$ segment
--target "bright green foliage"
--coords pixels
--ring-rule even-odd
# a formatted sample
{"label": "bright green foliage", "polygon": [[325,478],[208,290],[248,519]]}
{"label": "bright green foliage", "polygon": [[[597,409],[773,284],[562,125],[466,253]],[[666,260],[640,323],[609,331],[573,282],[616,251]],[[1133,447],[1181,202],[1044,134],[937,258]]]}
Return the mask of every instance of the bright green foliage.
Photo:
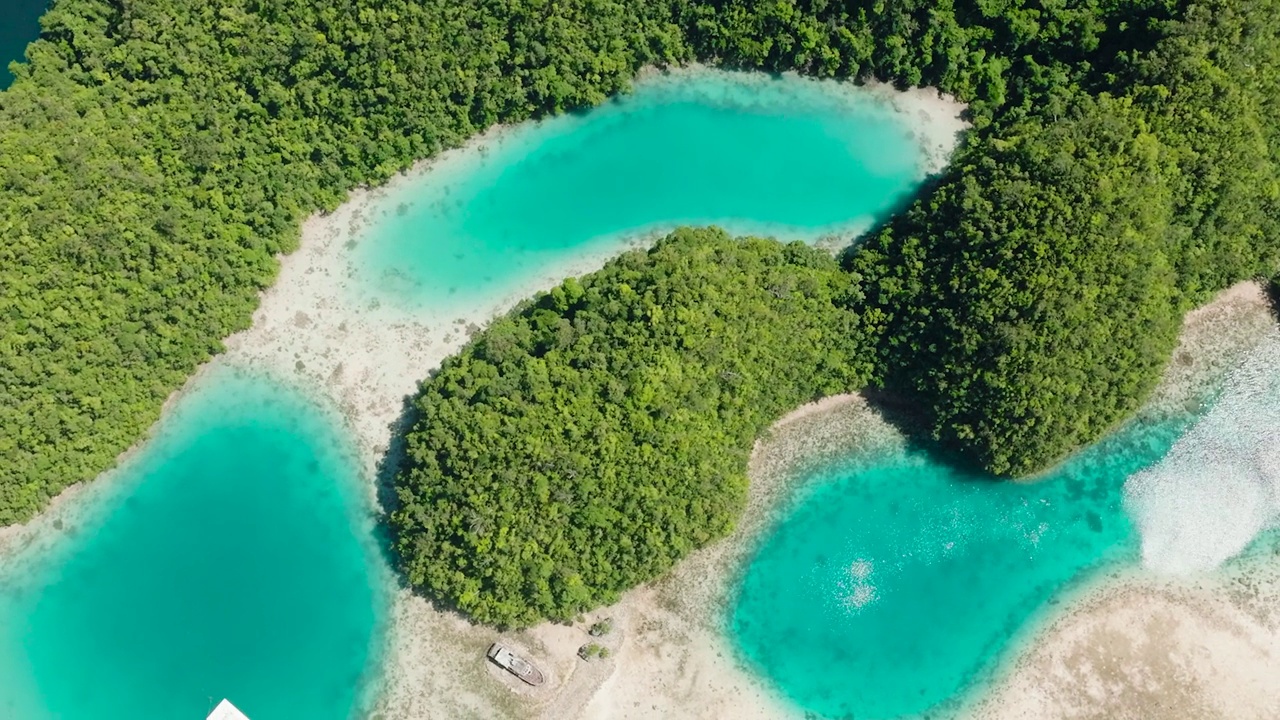
{"label": "bright green foliage", "polygon": [[1162,148],[1127,101],[1081,99],[1059,122],[1022,121],[970,148],[953,167],[929,201],[917,205],[853,256],[853,270],[866,279],[863,288],[875,306],[896,309],[884,341],[890,383],[909,390],[932,410],[934,437],[964,450],[981,465],[997,473],[1023,474],[1040,468],[1095,437],[1132,411],[1152,386],[1173,346],[1180,320],[1171,256],[1176,249],[1168,230],[1170,202],[1167,178],[1172,172],[1160,155]]}
{"label": "bright green foliage", "polygon": [[[100,473],[155,420],[162,402],[231,332],[247,324],[258,293],[275,276],[275,255],[295,246],[299,219],[493,124],[596,103],[624,88],[639,66],[683,60],[937,85],[969,102],[975,129],[952,170],[849,262],[858,275],[840,280],[812,253],[755,242],[734,251],[721,236],[679,235],[653,255],[634,255],[501,321],[425,387],[414,462],[402,477],[398,543],[410,577],[484,619],[518,623],[584,608],[655,574],[728,527],[741,500],[744,453],[755,433],[790,405],[874,375],[921,400],[937,437],[990,470],[1027,473],[1094,438],[1139,402],[1165,361],[1180,312],[1236,279],[1274,271],[1280,261],[1280,37],[1280,0],[875,0],[58,0],[10,91],[0,94],[0,524],[27,518],[63,487]],[[799,323],[799,336],[782,330],[783,316]]]}
{"label": "bright green foliage", "polygon": [[1205,301],[1209,294],[1244,278],[1271,274],[1280,264],[1280,115],[1280,26],[1275,21],[1280,5],[1272,0],[1253,2],[1214,0],[1190,7],[1183,22],[1165,26],[1166,37],[1149,53],[1138,56],[1122,68],[1123,83],[1180,170],[1172,186],[1174,256],[1184,308]]}
{"label": "bright green foliage", "polygon": [[891,318],[880,345],[884,379],[920,402],[931,417],[931,435],[986,470],[1011,476],[1034,472],[1094,439],[1127,416],[1147,396],[1169,356],[1182,313],[1232,282],[1272,273],[1280,262],[1279,173],[1280,40],[1264,0],[1256,4],[1221,1],[1190,7],[1185,21],[1161,24],[1157,43],[1114,60],[1116,89],[1129,97],[1094,99],[1079,88],[1059,86],[1026,107],[1012,108],[963,149],[938,187],[852,256],[849,265],[861,277],[870,305]]}
{"label": "bright green foliage", "polygon": [[930,3],[913,0],[713,0],[683,4],[683,25],[699,55],[730,64],[772,70],[796,70],[822,76],[874,77],[904,85],[935,85],[970,103],[976,127],[984,128],[1007,101],[1023,102],[1045,91],[1087,83],[1122,50],[1133,49],[1148,40],[1147,24],[1173,15],[1176,3],[1168,0],[1080,0],[1050,3],[1026,0],[942,0]]}
{"label": "bright green foliage", "polygon": [[678,230],[651,251],[633,251],[579,281],[572,279],[493,324],[425,383],[415,405],[420,417],[408,435],[409,466],[396,481],[401,507],[391,517],[409,581],[485,623],[524,624],[546,617],[566,619],[668,569],[677,559],[729,530],[745,499],[746,461],[755,438],[780,415],[803,402],[864,385],[872,367],[856,314],[840,308],[848,280],[830,256],[801,244],[783,245],[771,240],[733,240],[718,230]]}
{"label": "bright green foliage", "polygon": [[276,273],[275,254],[294,248],[302,215],[335,205],[353,185],[378,182],[415,160],[460,142],[492,123],[594,103],[624,88],[641,64],[682,56],[679,38],[647,5],[588,0],[476,2],[390,0],[333,3],[278,0],[143,0],[132,2],[62,0],[45,16],[43,39],[32,45],[15,84],[0,98],[0,525],[27,518],[62,488],[102,472],[155,421],[162,402],[233,331],[247,326],[258,295]]}

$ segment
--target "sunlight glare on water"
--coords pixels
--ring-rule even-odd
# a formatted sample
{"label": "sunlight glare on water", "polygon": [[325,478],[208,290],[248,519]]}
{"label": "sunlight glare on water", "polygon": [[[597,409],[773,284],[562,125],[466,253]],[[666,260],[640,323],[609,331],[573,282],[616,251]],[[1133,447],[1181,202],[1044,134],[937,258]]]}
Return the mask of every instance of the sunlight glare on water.
{"label": "sunlight glare on water", "polygon": [[730,632],[749,662],[798,705],[823,717],[868,720],[908,717],[948,705],[987,677],[1004,650],[1030,620],[1093,570],[1137,559],[1138,541],[1122,505],[1122,487],[1128,475],[1159,460],[1186,424],[1185,420],[1160,424],[1135,424],[1077,455],[1044,479],[1032,484],[1000,482],[959,472],[926,454],[908,450],[838,466],[807,482],[813,488],[767,537],[746,570],[729,620]]}

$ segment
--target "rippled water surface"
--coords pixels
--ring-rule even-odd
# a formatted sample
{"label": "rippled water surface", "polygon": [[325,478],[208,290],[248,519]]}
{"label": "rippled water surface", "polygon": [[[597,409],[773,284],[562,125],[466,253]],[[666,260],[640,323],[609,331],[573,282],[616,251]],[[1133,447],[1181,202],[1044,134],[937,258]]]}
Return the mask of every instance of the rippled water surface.
{"label": "rippled water surface", "polygon": [[1039,482],[1030,485],[1001,482],[960,472],[919,451],[904,451],[873,458],[855,458],[808,482],[815,489],[786,515],[747,568],[730,619],[731,635],[752,664],[798,705],[823,717],[867,720],[916,716],[955,702],[987,677],[1003,651],[1035,617],[1093,571],[1138,560],[1138,540],[1123,506],[1122,490],[1127,476],[1160,460],[1190,419],[1162,424],[1135,424],[1083,452]]}

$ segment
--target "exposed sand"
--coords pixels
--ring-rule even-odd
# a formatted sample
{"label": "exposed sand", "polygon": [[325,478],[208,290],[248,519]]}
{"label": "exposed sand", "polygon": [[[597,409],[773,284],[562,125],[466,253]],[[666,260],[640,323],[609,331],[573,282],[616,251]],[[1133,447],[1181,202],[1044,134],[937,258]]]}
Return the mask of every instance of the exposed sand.
{"label": "exposed sand", "polygon": [[[493,669],[483,652],[500,634],[471,624],[402,589],[395,594],[385,663],[374,718],[588,717],[783,717],[788,711],[736,662],[717,627],[735,570],[807,467],[858,445],[892,442],[896,435],[858,398],[844,396],[803,408],[782,422],[752,457],[749,507],[734,535],[692,556],[662,581],[627,594],[617,606],[600,610],[573,627],[549,624],[501,636],[533,657],[548,674],[547,685],[533,692]],[[213,362],[249,367],[289,378],[340,409],[358,443],[373,502],[377,502],[376,483],[405,401],[422,378],[463,345],[474,331],[534,292],[567,277],[593,271],[625,247],[650,243],[651,235],[579,256],[542,277],[531,278],[489,303],[461,313],[401,312],[380,305],[357,285],[353,249],[387,194],[507,131],[500,127],[464,147],[423,163],[379,189],[357,191],[336,212],[305,221],[299,250],[283,258],[279,278],[263,298],[250,329],[227,339],[227,353]],[[927,173],[939,171],[966,124],[957,117],[964,107],[930,90],[917,90],[899,95],[880,85],[870,92],[890,99],[928,151]],[[32,524],[0,530],[0,551],[51,536],[56,523],[93,504],[90,499],[109,485],[110,472],[96,482],[71,488]],[[614,651],[607,659],[582,662],[574,653],[586,642],[598,642]],[[601,616],[614,618],[615,630],[604,638],[590,639],[585,627]]]}
{"label": "exposed sand", "polygon": [[1276,573],[1276,557],[1261,561],[1238,563],[1221,576],[1183,583],[1158,580],[1136,574],[1117,578],[1090,591],[1044,631],[994,693],[977,706],[971,716],[982,720],[1071,719],[1174,719],[1271,720],[1280,716],[1280,580]]}
{"label": "exposed sand", "polygon": [[889,84],[876,81],[871,81],[862,86],[886,101],[899,112],[911,118],[912,135],[924,149],[926,160],[925,171],[929,174],[941,173],[964,133],[970,126],[963,116],[967,106],[934,88],[920,87],[898,90]]}
{"label": "exposed sand", "polygon": [[[1249,555],[1212,574],[1180,579],[1161,577],[1136,569],[1094,583],[1061,609],[1008,667],[993,691],[971,710],[976,720],[1071,719],[1173,719],[1272,720],[1280,717],[1280,545],[1265,541]],[[1158,416],[1199,401],[1205,387],[1245,353],[1266,338],[1280,334],[1262,287],[1244,282],[1222,293],[1213,303],[1188,315],[1178,350],[1147,412]]]}

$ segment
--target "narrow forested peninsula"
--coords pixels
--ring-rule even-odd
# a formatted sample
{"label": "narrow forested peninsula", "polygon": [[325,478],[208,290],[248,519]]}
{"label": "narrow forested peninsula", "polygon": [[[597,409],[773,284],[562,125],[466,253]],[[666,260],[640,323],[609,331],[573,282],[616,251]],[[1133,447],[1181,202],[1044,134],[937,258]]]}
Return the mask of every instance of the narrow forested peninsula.
{"label": "narrow forested peninsula", "polygon": [[[27,519],[63,487],[99,474],[155,420],[164,399],[235,330],[246,327],[258,293],[275,276],[275,254],[296,246],[300,219],[496,123],[592,105],[625,88],[639,67],[699,60],[716,65],[934,85],[970,103],[974,130],[946,173],[924,189],[915,203],[835,264],[802,249],[759,240],[733,247],[717,233],[685,233],[517,309],[424,385],[393,521],[403,566],[414,584],[486,621],[511,625],[570,615],[649,577],[728,528],[740,503],[747,451],[755,434],[789,406],[833,390],[881,383],[919,402],[933,438],[979,466],[1005,476],[1031,473],[1091,440],[1136,409],[1167,361],[1181,314],[1219,288],[1279,266],[1277,0],[1081,0],[1064,4],[831,0],[506,0],[485,1],[58,0],[0,108],[0,524]],[[563,407],[587,413],[582,423],[543,433]],[[542,543],[537,553],[510,541],[513,523]],[[473,487],[497,492],[480,513]],[[725,330],[721,346],[706,337],[713,320]],[[817,348],[780,329],[785,317]]]}
{"label": "narrow forested peninsula", "polygon": [[[1101,435],[1133,412],[1152,389],[1172,350],[1183,313],[1233,281],[1274,272],[1278,265],[1276,115],[1279,40],[1268,26],[1271,4],[1217,2],[1192,5],[1139,4],[1061,9],[950,10],[895,7],[897,25],[867,8],[732,5],[703,13],[691,34],[701,58],[820,73],[869,72],[907,82],[935,83],[971,101],[976,129],[945,172],[907,210],[844,255],[845,286],[831,296],[847,334],[831,351],[852,358],[859,371],[838,377],[803,353],[742,355],[734,377],[760,380],[810,371],[823,386],[856,389],[863,381],[885,386],[920,405],[932,439],[978,467],[1003,476],[1034,473]],[[720,457],[717,470],[674,485],[637,450],[648,441],[616,419],[605,436],[553,430],[589,401],[593,417],[694,414],[706,406],[698,395],[654,395],[630,375],[612,375],[608,393],[574,375],[556,387],[579,386],[582,394],[520,392],[531,369],[576,362],[554,343],[521,355],[518,364],[480,364],[474,355],[512,322],[528,324],[545,297],[482,335],[461,359],[427,381],[417,402],[423,416],[409,434],[412,460],[398,481],[402,506],[391,518],[410,580],[483,621],[509,625],[572,616],[667,568],[690,548],[727,528],[725,516],[687,512],[690,490],[726,509],[745,478],[746,457],[762,421],[736,426],[724,412],[711,426],[697,421],[653,448],[677,447],[683,464]],[[675,337],[636,353],[625,326],[580,325],[562,315],[563,342],[593,346],[599,368],[660,361],[669,356],[699,362]],[[506,389],[478,400],[458,401],[469,381]],[[700,287],[742,281],[715,268],[701,267]],[[580,457],[608,461],[585,475],[571,458]],[[598,282],[619,272],[614,266],[582,281],[604,294]],[[789,399],[802,400],[807,386],[788,384]],[[475,488],[505,488],[501,503]],[[663,242],[650,262],[670,264]],[[635,517],[633,496],[645,497],[647,510]],[[630,456],[612,450],[622,437]],[[904,42],[905,28],[924,33]],[[644,533],[618,532],[612,522]]]}
{"label": "narrow forested peninsula", "polygon": [[528,623],[612,601],[619,591],[657,575],[689,551],[729,531],[746,498],[745,464],[754,439],[779,416],[812,398],[860,387],[870,378],[871,358],[859,316],[844,309],[849,284],[833,257],[810,246],[757,239],[734,240],[719,230],[682,230],[661,241],[650,251],[631,251],[580,281],[570,280],[491,325],[462,354],[447,361],[416,400],[417,426],[408,438],[409,466],[397,481],[402,508],[394,516],[408,579],[454,601],[461,610],[485,622]]}

